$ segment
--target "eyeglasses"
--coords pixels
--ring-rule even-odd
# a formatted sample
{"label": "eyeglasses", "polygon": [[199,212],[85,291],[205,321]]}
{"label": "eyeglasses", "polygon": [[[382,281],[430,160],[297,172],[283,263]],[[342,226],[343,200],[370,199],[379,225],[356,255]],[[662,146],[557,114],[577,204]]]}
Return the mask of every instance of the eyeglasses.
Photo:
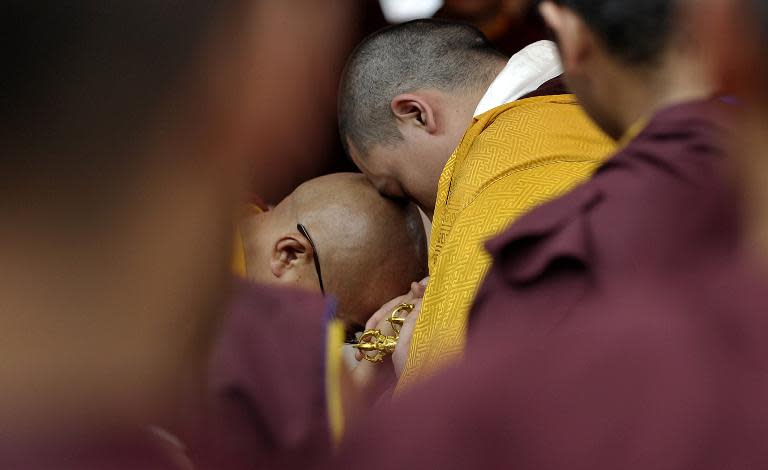
{"label": "eyeglasses", "polygon": [[[313,250],[313,258],[320,286],[321,291],[325,296],[325,292],[322,278],[320,265],[318,256],[316,246],[307,229],[303,224],[297,224],[297,229],[309,242]],[[346,332],[345,344],[357,344],[358,340],[357,333],[363,331],[364,327],[361,325],[351,325]]]}
{"label": "eyeglasses", "polygon": [[306,227],[302,224],[297,224],[297,229],[309,242],[312,248],[313,252],[313,258],[321,291],[324,296],[325,292],[322,278],[321,271],[318,254],[316,246],[311,237]]}

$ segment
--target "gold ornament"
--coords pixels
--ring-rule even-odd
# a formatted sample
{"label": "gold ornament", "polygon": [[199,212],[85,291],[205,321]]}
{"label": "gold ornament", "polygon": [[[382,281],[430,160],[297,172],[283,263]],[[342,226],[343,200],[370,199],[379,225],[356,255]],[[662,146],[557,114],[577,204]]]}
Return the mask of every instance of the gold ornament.
{"label": "gold ornament", "polygon": [[391,326],[395,334],[391,336],[383,334],[380,329],[372,329],[364,331],[359,340],[358,344],[352,346],[363,353],[363,358],[368,361],[374,363],[380,363],[384,361],[384,358],[392,354],[396,348],[401,328],[406,318],[397,316],[400,312],[410,313],[415,308],[415,304],[404,303],[397,306],[390,314],[386,320]]}

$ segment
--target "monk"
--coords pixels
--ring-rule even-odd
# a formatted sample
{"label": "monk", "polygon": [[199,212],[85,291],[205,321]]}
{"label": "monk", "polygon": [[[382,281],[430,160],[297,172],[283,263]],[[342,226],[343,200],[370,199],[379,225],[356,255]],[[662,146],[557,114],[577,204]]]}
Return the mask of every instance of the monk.
{"label": "monk", "polygon": [[[274,18],[275,10],[286,12],[285,1],[82,1],[70,2],[3,2],[1,19],[4,24],[3,56],[10,73],[3,78],[0,136],[0,199],[4,220],[0,227],[0,387],[0,467],[18,469],[155,469],[184,468],[185,461],[165,452],[150,424],[166,427],[177,420],[177,401],[182,392],[201,387],[208,347],[228,288],[233,202],[241,199],[250,167],[254,135],[271,145],[269,130],[287,121],[264,109],[264,97],[276,95],[263,80],[263,69],[292,62],[280,60],[276,65],[266,28],[277,23],[284,32],[287,24]],[[343,34],[342,17],[323,12],[343,13],[345,2],[320,2],[294,1],[287,20],[322,3],[311,20],[331,28],[335,37]],[[281,164],[265,152],[258,181],[267,181],[270,167]],[[334,42],[333,38],[320,34],[310,37],[319,48]],[[281,55],[298,47],[289,34],[282,44]],[[290,115],[299,109],[284,99],[279,110]]]}
{"label": "monk", "polygon": [[259,283],[297,287],[334,296],[338,302],[335,316],[343,321],[349,333],[361,331],[372,314],[386,302],[409,288],[412,282],[421,280],[426,274],[426,241],[424,227],[418,209],[411,203],[383,198],[362,174],[340,173],[317,178],[303,184],[271,210],[265,211],[256,208],[239,224],[246,278]]}
{"label": "monk", "polygon": [[[541,11],[559,39],[566,77],[585,109],[608,134],[622,142],[622,148],[587,182],[561,198],[535,209],[487,245],[495,261],[473,308],[470,331],[487,342],[498,335],[495,317],[509,316],[509,329],[503,337],[514,349],[537,339],[570,315],[575,306],[590,297],[621,287],[635,277],[687,267],[696,264],[690,245],[702,245],[702,251],[726,251],[734,248],[738,226],[733,201],[721,168],[726,155],[725,138],[732,132],[734,107],[716,97],[714,79],[705,66],[701,44],[694,40],[687,17],[679,13],[678,2],[667,0],[622,2],[621,15],[611,14],[610,1],[604,1],[605,7],[593,8],[592,2],[576,0],[542,2]],[[622,35],[611,34],[621,29]]]}
{"label": "monk", "polygon": [[532,208],[568,190],[591,175],[614,145],[595,127],[558,79],[562,71],[553,42],[536,42],[511,58],[499,54],[479,31],[470,26],[434,20],[420,20],[382,30],[363,42],[350,57],[341,86],[339,118],[342,138],[352,159],[384,195],[414,200],[433,220],[429,259],[429,281],[401,384],[405,384],[462,352],[469,306],[491,261],[481,244]]}
{"label": "monk", "polygon": [[[254,204],[241,223],[236,243],[240,247],[241,275],[250,282],[240,282],[216,339],[209,365],[209,400],[211,411],[204,436],[191,436],[190,459],[214,468],[269,468],[293,468],[325,457],[333,448],[333,439],[340,437],[345,421],[356,411],[350,401],[361,401],[356,397],[371,396],[375,382],[390,379],[380,374],[387,371],[364,362],[346,361],[354,371],[348,370],[341,356],[343,338],[350,342],[380,305],[426,274],[426,238],[419,210],[411,203],[383,198],[362,174],[330,174],[304,183],[272,209]],[[211,456],[204,452],[211,446],[220,450]],[[329,296],[324,304],[318,293]]]}

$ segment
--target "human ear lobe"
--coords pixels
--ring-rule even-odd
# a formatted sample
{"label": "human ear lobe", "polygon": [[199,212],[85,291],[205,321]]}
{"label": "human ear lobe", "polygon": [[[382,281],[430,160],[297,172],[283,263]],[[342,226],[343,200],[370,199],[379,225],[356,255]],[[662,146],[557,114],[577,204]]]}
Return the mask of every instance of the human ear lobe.
{"label": "human ear lobe", "polygon": [[567,75],[577,74],[585,66],[584,64],[592,52],[593,40],[592,34],[577,14],[568,8],[558,5],[551,1],[546,0],[539,5],[539,10],[545,22],[555,35],[564,69]]}
{"label": "human ear lobe", "polygon": [[312,258],[312,249],[308,242],[298,233],[291,233],[283,236],[274,244],[270,260],[270,268],[274,276],[278,278],[294,278],[298,277],[296,268],[305,263]]}
{"label": "human ear lobe", "polygon": [[411,125],[425,130],[430,133],[435,133],[437,130],[437,126],[434,109],[425,99],[418,95],[414,94],[401,94],[392,99],[391,105],[391,109],[395,117],[401,125]]}

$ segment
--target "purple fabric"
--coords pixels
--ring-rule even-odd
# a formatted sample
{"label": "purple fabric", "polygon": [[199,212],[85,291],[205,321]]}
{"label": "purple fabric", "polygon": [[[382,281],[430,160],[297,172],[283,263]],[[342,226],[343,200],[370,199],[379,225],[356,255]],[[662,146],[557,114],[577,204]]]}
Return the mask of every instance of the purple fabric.
{"label": "purple fabric", "polygon": [[351,431],[333,468],[346,468],[370,455],[370,442],[384,443],[365,467],[370,470],[400,468],[439,468],[443,470],[472,468],[534,470],[617,468],[626,469],[745,469],[768,468],[768,399],[768,302],[764,281],[742,268],[723,261],[667,278],[654,277],[605,295],[599,293],[578,304],[570,315],[538,341],[519,348],[509,343],[496,343],[467,357],[464,363],[449,370],[364,421],[369,427]]}
{"label": "purple fabric", "polygon": [[563,75],[559,76],[549,80],[541,85],[538,89],[519,98],[520,100],[530,98],[537,97],[558,95],[571,93],[568,89],[563,79]]}
{"label": "purple fabric", "polygon": [[95,432],[88,434],[73,423],[73,429],[49,430],[42,436],[22,441],[10,439],[5,435],[0,441],[0,468],[19,470],[186,470],[174,454],[174,450],[169,448],[147,429],[134,432],[118,432],[114,429],[100,433]]}
{"label": "purple fabric", "polygon": [[258,286],[242,282],[238,287],[233,302],[215,345],[210,366],[210,393],[213,400],[213,412],[200,448],[206,455],[194,457],[196,462],[204,461],[209,468],[292,468],[301,466],[305,459],[319,459],[330,450],[325,391],[326,324],[331,306],[318,295],[270,286]]}
{"label": "purple fabric", "polygon": [[470,346],[474,337],[484,342],[505,341],[515,348],[536,341],[570,315],[574,307],[594,296],[607,293],[633,283],[636,278],[651,277],[680,269],[692,269],[701,259],[699,253],[728,252],[737,246],[738,218],[735,201],[727,189],[721,166],[724,162],[723,139],[728,132],[730,107],[716,100],[678,105],[659,112],[638,136],[600,168],[592,179],[566,195],[532,211],[487,245],[494,259],[492,268],[477,296],[470,318]]}
{"label": "purple fabric", "polygon": [[214,345],[210,363],[207,399],[202,403],[193,387],[184,398],[182,420],[166,430],[180,439],[180,445],[172,438],[167,440],[147,427],[128,434],[109,427],[105,433],[80,429],[79,423],[73,423],[73,430],[51,430],[26,442],[10,441],[8,436],[0,436],[0,469],[28,470],[188,470],[192,464],[198,470],[281,468],[306,468],[306,462],[315,463],[325,458],[331,449],[327,422],[325,392],[326,324],[332,313],[333,302],[309,293],[241,282],[236,285],[233,298]]}

